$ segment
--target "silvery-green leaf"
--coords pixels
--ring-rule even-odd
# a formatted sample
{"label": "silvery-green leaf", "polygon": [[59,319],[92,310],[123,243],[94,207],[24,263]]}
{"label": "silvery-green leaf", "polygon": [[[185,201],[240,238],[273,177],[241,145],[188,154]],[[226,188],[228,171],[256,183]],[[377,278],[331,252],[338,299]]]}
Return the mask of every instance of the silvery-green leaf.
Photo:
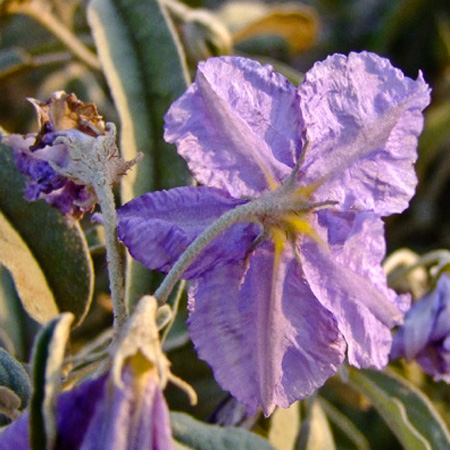
{"label": "silvery-green leaf", "polygon": [[33,393],[30,406],[30,441],[33,449],[41,449],[51,448],[56,438],[57,427],[56,420],[56,400],[60,390],[62,368],[66,346],[69,336],[70,328],[75,316],[70,313],[63,313],[51,321],[42,329],[37,338],[33,349],[32,362]]}
{"label": "silvery-green leaf", "polygon": [[392,372],[381,372],[370,370],[350,370],[350,381],[355,388],[370,399],[378,412],[406,450],[443,450],[450,449],[450,432],[430,401],[424,394],[410,383]]}
{"label": "silvery-green leaf", "polygon": [[30,250],[26,244],[1,212],[0,213],[0,263],[4,265],[9,271],[14,279],[17,291],[22,301],[24,307],[30,316],[40,323],[44,323],[54,317],[58,314],[58,309],[52,293],[41,269]]}
{"label": "silvery-green leaf", "polygon": [[10,355],[4,350],[0,348],[0,386],[2,386],[9,389],[17,395],[20,401],[18,407],[21,410],[27,406],[28,404],[31,393],[31,387],[29,378],[22,364]]}
{"label": "silvery-green leaf", "polygon": [[14,280],[8,270],[4,267],[0,265],[0,343],[6,350],[14,356],[23,360],[27,357],[26,342],[27,336],[33,336],[38,326],[29,318],[21,304],[21,302],[14,284]]}
{"label": "silvery-green leaf", "polygon": [[228,427],[221,427],[213,425],[208,425],[194,419],[189,415],[182,413],[171,413],[172,431],[175,441],[189,449],[196,450],[228,450],[232,449],[247,450],[275,450],[273,446],[267,441],[261,437],[255,434],[240,428]]}

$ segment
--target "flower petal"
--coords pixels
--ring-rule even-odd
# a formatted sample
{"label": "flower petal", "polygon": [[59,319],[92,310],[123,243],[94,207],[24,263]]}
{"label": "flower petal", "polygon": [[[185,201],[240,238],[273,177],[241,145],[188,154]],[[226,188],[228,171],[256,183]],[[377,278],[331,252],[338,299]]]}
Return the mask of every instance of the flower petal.
{"label": "flower petal", "polygon": [[269,180],[279,181],[285,178],[293,167],[300,148],[300,114],[296,89],[285,77],[273,71],[272,66],[262,66],[255,61],[236,57],[209,58],[199,65],[196,81],[180,99],[172,105],[166,117],[165,139],[169,142],[176,143],[180,154],[187,162],[196,179],[203,184],[225,189],[234,197],[253,196],[258,195],[269,187]]}
{"label": "flower petal", "polygon": [[425,372],[433,376],[435,380],[443,380],[450,383],[450,276],[444,271],[439,277],[435,289],[415,302],[406,315],[404,324],[395,335],[390,356],[392,360],[404,357],[408,360],[416,359]]}
{"label": "flower petal", "polygon": [[391,353],[391,358],[396,359],[404,356],[407,360],[411,360],[417,356],[428,344],[434,327],[435,327],[437,314],[440,308],[439,296],[436,290],[427,295],[417,302],[416,302],[406,315],[404,324],[394,337]]}
{"label": "flower petal", "polygon": [[[338,263],[365,277],[396,306],[398,310],[404,313],[410,308],[410,298],[409,294],[398,295],[392,290],[387,287],[386,275],[382,267],[386,252],[386,245],[384,229],[384,222],[376,214],[370,213],[343,212],[326,209],[316,211],[318,222],[316,228],[328,243],[334,259]],[[388,306],[385,313],[397,316],[396,312]],[[388,322],[393,319],[391,315],[383,321]]]}
{"label": "flower petal", "polygon": [[372,53],[352,53],[347,57],[337,54],[315,65],[306,75],[305,80],[299,87],[302,115],[305,124],[306,136],[311,144],[300,172],[302,182],[306,184],[322,181],[322,185],[315,191],[316,201],[337,201],[342,209],[372,210],[382,215],[400,212],[406,208],[417,183],[413,165],[417,157],[417,140],[423,126],[422,110],[430,103],[430,90],[420,74],[416,81],[406,77],[387,60]]}
{"label": "flower petal", "polygon": [[218,266],[193,284],[189,293],[190,310],[189,327],[191,336],[200,357],[209,363],[214,371],[216,379],[224,389],[228,390],[253,413],[259,404],[268,416],[276,406],[288,407],[293,402],[309,395],[334,374],[344,358],[345,344],[333,318],[315,299],[305,282],[291,249],[286,248],[274,270],[274,250],[265,243],[251,255],[248,267],[244,262]]}
{"label": "flower petal", "polygon": [[105,395],[103,401],[96,410],[91,420],[83,442],[82,450],[96,450],[102,448],[113,450],[140,450],[144,449],[161,450],[173,450],[170,424],[169,411],[161,392],[156,377],[151,374],[146,379],[145,385],[140,388],[136,388],[137,381],[130,370],[125,370],[123,375],[124,387],[112,386],[105,386]]}
{"label": "flower petal", "polygon": [[[172,190],[149,193],[132,200],[118,210],[118,235],[128,248],[132,256],[149,268],[167,272],[195,238],[209,225],[224,213],[245,202],[231,197],[225,192],[210,187],[191,187],[172,188]],[[229,228],[211,242],[197,257],[184,274],[184,278],[194,278],[221,261],[230,261],[243,259],[249,250],[250,246],[259,233],[258,224],[239,223]]]}
{"label": "flower petal", "polygon": [[393,326],[401,321],[408,302],[406,298],[400,297],[386,287],[386,278],[380,265],[380,258],[384,253],[383,228],[382,221],[374,215],[350,213],[336,216],[334,212],[322,210],[319,222],[324,226],[323,230],[318,224],[317,229],[322,236],[327,228],[329,233],[326,246],[306,237],[299,245],[304,273],[312,291],[323,306],[333,313],[347,342],[349,363],[358,367],[384,367],[387,363],[392,340],[390,330]]}
{"label": "flower petal", "polygon": [[443,271],[439,277],[435,291],[439,299],[439,307],[437,316],[431,334],[430,339],[434,341],[444,339],[450,335],[450,273]]}
{"label": "flower petal", "polygon": [[[62,393],[58,398],[57,417],[58,431],[55,445],[55,449],[79,449],[97,405],[101,400],[103,396],[106,377],[104,376],[94,380],[88,381],[73,389]],[[0,450],[30,450],[29,431],[29,411],[23,414],[3,431],[0,436]]]}

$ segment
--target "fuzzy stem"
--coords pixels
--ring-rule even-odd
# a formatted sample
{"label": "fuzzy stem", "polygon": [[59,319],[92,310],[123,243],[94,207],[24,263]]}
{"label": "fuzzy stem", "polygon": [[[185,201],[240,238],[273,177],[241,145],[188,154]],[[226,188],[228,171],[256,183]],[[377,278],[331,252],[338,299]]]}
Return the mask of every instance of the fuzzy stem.
{"label": "fuzzy stem", "polygon": [[100,70],[101,66],[97,56],[92,52],[64,25],[46,8],[41,7],[36,3],[33,2],[29,3],[26,2],[22,3],[15,2],[6,10],[10,13],[22,14],[27,15],[38,22],[59,39],[82,61],[95,70]]}
{"label": "fuzzy stem", "polygon": [[167,338],[171,329],[175,322],[181,299],[183,292],[185,288],[186,283],[183,279],[180,283],[172,305],[172,316],[163,333],[161,339],[161,346],[163,346],[165,341]]}
{"label": "fuzzy stem", "polygon": [[255,218],[258,212],[258,199],[251,202],[238,206],[224,214],[217,220],[208,227],[193,241],[179,258],[154,294],[154,297],[158,300],[158,304],[162,305],[166,303],[171,292],[185,271],[199,253],[216,237],[235,223],[250,221]]}
{"label": "fuzzy stem", "polygon": [[99,182],[94,185],[102,213],[106,240],[106,249],[107,261],[110,289],[114,312],[114,329],[119,332],[126,320],[128,315],[125,303],[124,279],[122,269],[122,261],[119,244],[117,237],[117,217],[111,184]]}
{"label": "fuzzy stem", "polygon": [[[160,305],[165,304],[174,286],[197,255],[216,237],[232,225],[239,222],[250,222],[255,221],[259,222],[259,218],[278,216],[292,211],[305,212],[324,207],[333,205],[337,202],[326,201],[315,203],[307,203],[304,198],[306,192],[307,196],[317,187],[318,183],[298,190],[295,176],[299,169],[297,165],[293,170],[293,174],[281,185],[253,200],[238,206],[224,214],[203,231],[188,247],[181,255],[157,290],[154,295]],[[269,178],[268,185],[272,184]]]}

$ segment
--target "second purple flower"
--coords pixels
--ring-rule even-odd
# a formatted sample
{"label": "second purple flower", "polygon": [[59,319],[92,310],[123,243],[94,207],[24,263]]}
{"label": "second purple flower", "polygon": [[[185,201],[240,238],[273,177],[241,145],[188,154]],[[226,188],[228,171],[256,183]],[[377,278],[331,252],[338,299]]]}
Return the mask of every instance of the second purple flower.
{"label": "second purple flower", "polygon": [[417,139],[423,127],[423,110],[429,103],[429,89],[420,75],[416,81],[406,77],[387,60],[366,52],[332,56],[313,66],[298,89],[270,67],[244,58],[230,57],[213,58],[200,64],[195,82],[167,113],[165,139],[175,143],[201,187],[185,187],[147,194],[132,201],[119,210],[119,235],[134,257],[152,269],[167,272],[196,237],[221,216],[236,208],[244,208],[247,213],[210,243],[184,272],[184,278],[193,280],[189,291],[190,333],[200,357],[210,364],[219,383],[253,412],[260,405],[267,416],[278,406],[287,407],[292,403],[311,394],[336,372],[346,356],[353,366],[383,368],[387,363],[392,340],[390,329],[401,321],[410,301],[388,289],[381,264],[386,250],[382,217],[405,210],[417,184],[413,166],[416,159]]}

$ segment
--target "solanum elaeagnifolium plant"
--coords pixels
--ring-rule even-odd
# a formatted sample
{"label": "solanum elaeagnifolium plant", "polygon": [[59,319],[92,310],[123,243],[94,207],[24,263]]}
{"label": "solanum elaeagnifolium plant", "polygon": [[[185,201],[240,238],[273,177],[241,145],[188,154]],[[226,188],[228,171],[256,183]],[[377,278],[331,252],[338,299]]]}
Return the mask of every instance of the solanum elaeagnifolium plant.
{"label": "solanum elaeagnifolium plant", "polygon": [[[271,66],[247,57],[222,55],[206,58],[190,71],[196,76],[191,84],[182,41],[187,26],[198,27],[193,48],[200,52],[208,38],[226,36],[227,45],[213,47],[229,50],[233,38],[211,13],[194,14],[190,8],[172,2],[91,0],[87,11],[97,56],[72,33],[60,34],[51,14],[44,21],[84,64],[106,79],[118,113],[119,127],[104,119],[94,103],[58,89],[46,99],[31,100],[39,117],[37,133],[3,133],[1,152],[4,180],[22,180],[16,184],[2,181],[0,261],[10,272],[26,312],[40,324],[31,355],[31,380],[21,363],[6,351],[0,352],[0,407],[6,423],[0,438],[0,449],[238,449],[318,450],[346,447],[329,427],[329,419],[354,448],[378,448],[336,407],[327,391],[331,383],[368,398],[404,449],[450,449],[450,431],[429,399],[397,371],[399,359],[416,360],[426,373],[438,380],[450,381],[447,252],[400,268],[403,292],[392,289],[382,264],[386,256],[385,218],[406,210],[418,186],[415,170],[419,137],[424,127],[424,109],[429,105],[431,90],[420,71],[414,80],[374,51],[335,53],[312,65],[300,83],[294,83]],[[112,325],[70,348],[74,328],[82,323],[91,302],[94,272],[84,236],[91,227],[104,231],[104,261],[109,281]],[[83,301],[64,302],[50,274],[60,267],[45,265],[34,240],[52,233],[66,238],[68,256],[77,251],[87,266]],[[209,383],[220,396],[211,395],[208,426],[201,409],[211,391],[170,360],[176,351],[198,364],[186,349],[188,340],[213,372]],[[412,299],[408,278],[416,268],[428,267],[421,299]],[[164,390],[170,381],[194,406],[185,406],[196,419],[175,411],[180,406]],[[24,263],[33,261],[34,280],[48,280],[47,290],[23,288]],[[5,3],[6,12],[32,15],[38,1]],[[33,209],[47,219],[42,230],[33,227]],[[187,297],[187,329],[182,320],[184,291]],[[70,273],[61,281],[68,286],[76,282]],[[274,25],[272,14],[259,23]],[[28,213],[31,223],[18,225]],[[6,199],[7,188],[15,193]]]}

